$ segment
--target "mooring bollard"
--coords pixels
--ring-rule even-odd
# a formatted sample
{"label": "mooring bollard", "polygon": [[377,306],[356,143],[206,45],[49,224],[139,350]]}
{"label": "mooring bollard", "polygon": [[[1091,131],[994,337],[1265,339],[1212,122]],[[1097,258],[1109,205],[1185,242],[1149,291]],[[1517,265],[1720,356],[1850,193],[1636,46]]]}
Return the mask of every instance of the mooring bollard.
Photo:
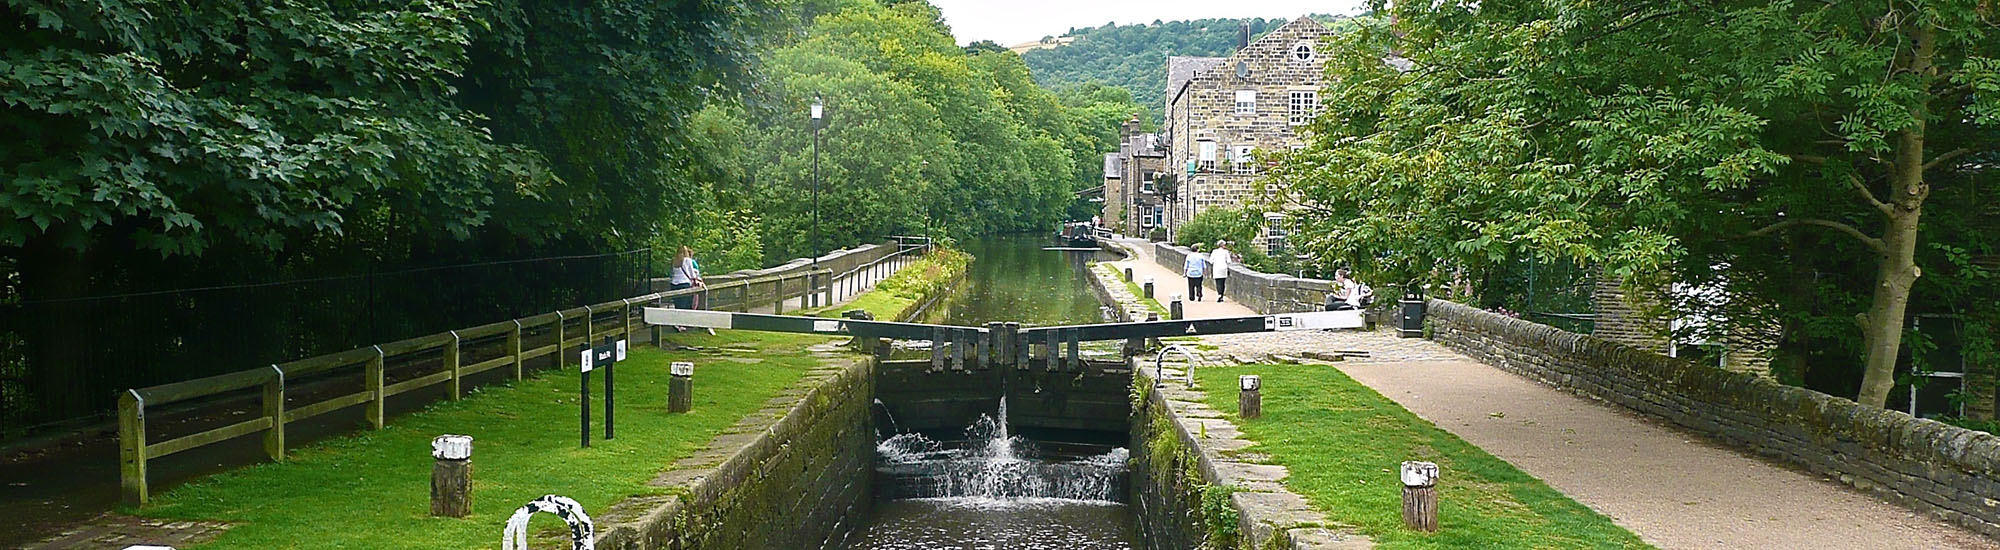
{"label": "mooring bollard", "polygon": [[534,513],[548,513],[556,515],[568,525],[573,544],[571,550],[595,550],[594,523],[579,504],[572,499],[556,495],[546,495],[528,503],[516,511],[507,522],[503,532],[503,550],[527,550],[527,524]]}
{"label": "mooring bollard", "polygon": [[1430,462],[1406,461],[1401,464],[1401,480],[1403,484],[1402,515],[1407,528],[1425,532],[1435,532],[1438,527],[1438,505],[1435,489],[1435,484],[1439,474],[1437,465]]}
{"label": "mooring bollard", "polygon": [[471,483],[472,468],[470,462],[473,438],[469,436],[446,434],[433,439],[433,454],[435,461],[431,483],[431,516],[462,518],[470,514],[472,506]]}
{"label": "mooring bollard", "polygon": [[1261,381],[1259,375],[1240,375],[1239,380],[1239,418],[1247,420],[1261,417]]}
{"label": "mooring bollard", "polygon": [[1133,280],[1134,274],[1133,269],[1128,266],[1123,269],[1124,280],[1129,282]]}
{"label": "mooring bollard", "polygon": [[1176,294],[1171,297],[1169,305],[1169,318],[1172,320],[1180,320],[1184,318],[1184,314],[1183,295]]}
{"label": "mooring bollard", "polygon": [[692,376],[695,365],[691,362],[673,362],[670,366],[670,381],[668,403],[668,410],[673,413],[682,413],[689,412],[692,407]]}
{"label": "mooring bollard", "polygon": [[1150,299],[1154,298],[1155,292],[1154,294],[1155,283],[1153,278],[1149,276],[1149,277],[1145,279],[1143,286],[1143,293],[1145,298]]}

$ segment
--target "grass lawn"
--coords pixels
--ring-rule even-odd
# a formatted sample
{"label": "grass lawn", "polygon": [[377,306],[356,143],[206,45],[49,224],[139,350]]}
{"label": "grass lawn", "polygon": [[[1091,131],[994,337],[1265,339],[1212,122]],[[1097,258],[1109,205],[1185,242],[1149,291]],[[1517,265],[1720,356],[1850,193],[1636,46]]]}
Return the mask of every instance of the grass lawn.
{"label": "grass lawn", "polygon": [[[1197,372],[1211,407],[1228,415],[1255,444],[1247,451],[1267,454],[1291,472],[1286,485],[1336,522],[1357,527],[1386,549],[1491,549],[1648,548],[1638,537],[1499,459],[1420,418],[1331,367],[1310,365],[1204,367]],[[1402,527],[1398,467],[1403,460],[1433,461],[1440,465],[1440,530],[1432,535],[1413,532]],[[1264,379],[1263,417],[1247,422],[1235,417],[1237,375],[1258,374]]]}
{"label": "grass lawn", "polygon": [[972,257],[964,252],[952,249],[938,248],[915,263],[905,267],[877,284],[874,288],[843,304],[804,311],[801,315],[823,317],[838,317],[846,311],[857,309],[868,311],[876,320],[895,321],[899,314],[928,297],[944,291],[944,287],[964,273]]}
{"label": "grass lawn", "polygon": [[1123,281],[1128,292],[1150,310],[1159,315],[1161,319],[1167,319],[1170,313],[1168,309],[1160,304],[1157,300],[1145,296],[1143,289],[1138,283],[1131,281],[1124,281],[1122,272],[1108,263],[1097,263],[1096,268],[1111,276],[1115,280]]}
{"label": "grass lawn", "polygon": [[[799,380],[817,362],[802,350],[827,337],[724,331],[715,335],[673,335],[672,341],[707,348],[755,348],[760,362],[740,363],[694,352],[636,349],[617,369],[618,392],[617,439],[602,441],[601,394],[593,396],[595,431],[591,449],[578,449],[577,373],[574,367],[509,385],[483,387],[457,402],[441,402],[421,412],[393,419],[384,430],[365,432],[294,450],[288,462],[258,465],[199,480],[171,490],[138,514],[151,517],[227,521],[236,525],[202,549],[282,549],[286,548],[407,549],[494,548],[513,509],[539,496],[550,493],[573,497],[594,515],[624,497],[661,491],[644,485],[669,464],[702,448],[711,438]],[[464,519],[429,518],[430,439],[446,432],[474,436],[474,514]],[[692,413],[666,414],[667,366],[672,360],[694,360],[699,365]],[[562,523],[552,516],[538,515],[536,530],[553,530]],[[593,377],[594,394],[601,392],[601,378]]]}

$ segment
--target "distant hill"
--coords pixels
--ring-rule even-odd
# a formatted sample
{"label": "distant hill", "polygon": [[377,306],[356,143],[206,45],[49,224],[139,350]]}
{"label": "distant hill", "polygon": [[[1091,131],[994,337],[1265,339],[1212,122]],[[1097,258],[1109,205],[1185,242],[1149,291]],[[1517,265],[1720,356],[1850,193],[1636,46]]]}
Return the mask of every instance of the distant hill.
{"label": "distant hill", "polygon": [[[1292,18],[1226,18],[1125,25],[1108,24],[1098,27],[1072,29],[1062,37],[1074,40],[1058,47],[1028,50],[1021,54],[1038,84],[1054,89],[1063,89],[1094,81],[1127,89],[1149,112],[1149,120],[1158,118],[1163,111],[1166,72],[1165,61],[1168,56],[1226,56],[1237,48],[1240,24],[1247,22],[1253,39],[1286,23]],[[1336,17],[1315,15],[1315,20],[1328,21]]]}

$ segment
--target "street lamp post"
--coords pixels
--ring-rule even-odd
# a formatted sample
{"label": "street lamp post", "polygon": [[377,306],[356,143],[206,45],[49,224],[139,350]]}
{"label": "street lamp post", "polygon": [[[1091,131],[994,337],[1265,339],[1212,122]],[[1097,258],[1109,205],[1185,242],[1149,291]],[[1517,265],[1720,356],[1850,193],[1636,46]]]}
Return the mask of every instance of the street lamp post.
{"label": "street lamp post", "polygon": [[[811,267],[813,275],[808,278],[809,281],[818,281],[818,261],[820,254],[819,207],[820,180],[819,161],[819,152],[820,130],[824,123],[823,104],[820,97],[816,95],[810,108],[810,115],[813,137],[813,185],[812,190],[813,214],[812,243],[811,252],[812,256]],[[817,283],[808,291],[814,303],[818,300]]]}

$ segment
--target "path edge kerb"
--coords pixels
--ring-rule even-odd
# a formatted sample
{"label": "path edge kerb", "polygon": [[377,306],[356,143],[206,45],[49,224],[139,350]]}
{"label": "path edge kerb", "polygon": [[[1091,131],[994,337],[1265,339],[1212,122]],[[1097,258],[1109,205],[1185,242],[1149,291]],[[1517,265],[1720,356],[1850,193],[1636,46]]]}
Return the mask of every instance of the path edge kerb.
{"label": "path edge kerb", "polygon": [[1224,455],[1221,449],[1245,449],[1254,443],[1236,436],[1236,426],[1204,403],[1205,393],[1172,384],[1158,385],[1134,364],[1134,374],[1138,384],[1146,388],[1147,410],[1162,410],[1169,427],[1182,443],[1195,450],[1196,467],[1204,483],[1235,488],[1230,502],[1240,516],[1239,531],[1244,537],[1241,548],[1277,548],[1300,550],[1371,550],[1376,547],[1371,538],[1352,530],[1338,527],[1321,512],[1313,509],[1306,499],[1286,488],[1282,482],[1290,475],[1285,466],[1242,461]]}
{"label": "path edge kerb", "polygon": [[1439,299],[1429,299],[1426,323],[1435,341],[1480,362],[1566,392],[1614,404],[1689,429],[1730,446],[1800,466],[1897,503],[1993,537],[2000,537],[2000,437],[1890,410],[1864,406],[1853,401],[1743,373],[1700,364]]}

